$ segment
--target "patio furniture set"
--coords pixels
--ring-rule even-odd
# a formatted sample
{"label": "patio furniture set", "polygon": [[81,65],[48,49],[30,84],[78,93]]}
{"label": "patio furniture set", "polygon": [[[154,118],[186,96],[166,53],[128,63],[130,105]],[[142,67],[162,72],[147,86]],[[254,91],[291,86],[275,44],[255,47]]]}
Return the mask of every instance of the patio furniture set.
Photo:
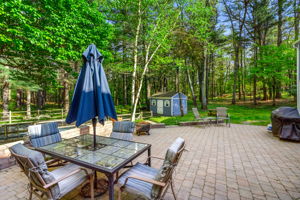
{"label": "patio furniture set", "polygon": [[[96,136],[96,146],[93,146],[94,140],[93,135],[87,134],[67,139],[62,139],[56,123],[50,123],[31,126],[28,130],[30,145],[25,145],[18,143],[10,148],[11,154],[27,177],[29,182],[28,186],[29,190],[29,199],[32,199],[33,193],[40,199],[47,197],[47,199],[60,199],[72,191],[81,186],[88,185],[90,189],[91,199],[94,199],[94,195],[96,172],[100,172],[106,175],[108,182],[108,191],[110,200],[114,199],[114,186],[116,185],[118,189],[118,199],[120,199],[123,191],[132,194],[136,197],[147,199],[162,199],[170,185],[175,199],[176,199],[173,187],[172,176],[174,170],[179,161],[185,147],[185,141],[181,138],[177,138],[168,149],[164,158],[159,158],[151,156],[151,145],[133,141],[133,134],[135,127],[134,122],[114,122],[113,129],[110,137]],[[138,163],[128,166],[133,160],[147,151],[147,159],[145,163]],[[151,168],[151,159],[161,159],[163,163],[160,169]],[[56,159],[45,161],[46,156]],[[52,168],[50,164],[56,163],[56,168]]]}
{"label": "patio furniture set", "polygon": [[193,113],[196,120],[199,121],[203,122],[204,126],[206,124],[211,125],[209,124],[215,123],[218,125],[219,123],[224,122],[230,126],[230,116],[227,111],[228,109],[225,107],[217,107],[214,111],[213,109],[209,110],[209,114],[210,112],[212,116],[214,112],[215,114],[215,116],[203,117],[201,117],[199,113],[197,108],[192,108]]}

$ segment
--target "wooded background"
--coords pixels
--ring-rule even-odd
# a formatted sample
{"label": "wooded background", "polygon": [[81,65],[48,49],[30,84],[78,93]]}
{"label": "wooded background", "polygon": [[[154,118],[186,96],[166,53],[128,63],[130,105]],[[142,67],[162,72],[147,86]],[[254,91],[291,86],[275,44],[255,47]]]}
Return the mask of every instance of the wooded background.
{"label": "wooded background", "polygon": [[2,86],[0,92],[2,99],[2,118],[8,118],[8,110],[27,110],[27,115],[30,119],[32,108],[42,109],[47,105],[68,109],[72,94],[82,63],[82,52],[93,42],[104,56],[104,66],[114,100],[116,105],[129,105],[133,114],[140,108],[149,108],[149,97],[153,94],[159,92],[176,91],[185,93],[193,102],[194,106],[200,105],[205,111],[210,100],[218,98],[231,98],[232,105],[239,101],[251,101],[255,104],[260,100],[272,100],[273,105],[283,96],[296,97],[296,51],[292,45],[299,38],[300,0],[164,0],[42,0],[38,1],[28,0],[10,0],[0,2],[0,78]]}

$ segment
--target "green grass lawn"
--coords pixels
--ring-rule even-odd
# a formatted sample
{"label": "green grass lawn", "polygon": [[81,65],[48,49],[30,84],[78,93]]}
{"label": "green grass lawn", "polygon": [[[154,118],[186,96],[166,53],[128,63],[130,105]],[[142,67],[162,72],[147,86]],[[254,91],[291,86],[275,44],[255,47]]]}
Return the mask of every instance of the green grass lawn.
{"label": "green grass lawn", "polygon": [[[278,101],[277,106],[272,106],[272,102],[259,102],[256,106],[249,102],[239,102],[235,105],[231,105],[231,100],[219,100],[210,102],[208,108],[210,109],[214,109],[217,107],[227,107],[231,118],[231,123],[241,124],[262,125],[266,125],[270,123],[271,112],[277,108],[282,106],[286,106],[295,107],[297,104],[289,99]],[[164,123],[167,125],[175,125],[179,122],[190,121],[195,121],[194,116],[191,110],[193,106],[190,101],[188,104],[188,113],[184,116],[173,117],[157,116],[150,118],[150,120],[156,122],[160,123]],[[207,116],[207,111],[205,112],[199,109],[198,109],[200,113],[201,117]]]}

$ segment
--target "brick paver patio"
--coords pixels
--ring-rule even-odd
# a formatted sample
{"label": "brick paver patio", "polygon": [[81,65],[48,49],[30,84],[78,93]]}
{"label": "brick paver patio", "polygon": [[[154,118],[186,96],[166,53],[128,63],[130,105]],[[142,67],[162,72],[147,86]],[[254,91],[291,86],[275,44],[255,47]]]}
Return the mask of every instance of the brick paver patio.
{"label": "brick paver patio", "polygon": [[[265,127],[244,125],[232,125],[231,129],[224,126],[213,126],[204,128],[200,127],[173,127],[158,129],[153,129],[150,136],[136,136],[135,140],[153,144],[152,155],[163,156],[167,148],[176,137],[182,137],[186,140],[188,152],[185,152],[175,173],[175,181],[177,196],[179,200],[216,199],[295,199],[300,198],[300,144],[286,141],[281,141],[265,131]],[[26,189],[27,180],[16,165],[0,171],[0,199],[23,199],[28,198],[28,193]],[[153,161],[153,167],[160,167],[160,161]],[[166,194],[165,199],[173,199],[170,193]],[[76,197],[67,197],[71,199],[82,199],[78,194]],[[100,199],[108,199],[106,196]],[[145,156],[138,159],[143,160]]]}

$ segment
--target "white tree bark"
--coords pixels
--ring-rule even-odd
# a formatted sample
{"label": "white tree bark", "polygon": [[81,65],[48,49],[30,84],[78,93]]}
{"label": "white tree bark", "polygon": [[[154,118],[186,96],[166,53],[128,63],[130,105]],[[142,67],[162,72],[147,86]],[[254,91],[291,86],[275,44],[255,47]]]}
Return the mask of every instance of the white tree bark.
{"label": "white tree bark", "polygon": [[140,29],[142,20],[141,17],[141,0],[139,0],[138,5],[138,22],[136,30],[135,38],[134,49],[134,61],[132,77],[132,81],[131,98],[131,104],[133,107],[136,98],[135,94],[136,86],[136,76],[138,61],[138,43],[140,35]]}
{"label": "white tree bark", "polygon": [[26,115],[27,119],[30,119],[31,117],[31,92],[28,88],[26,91],[27,95],[26,108]]}

